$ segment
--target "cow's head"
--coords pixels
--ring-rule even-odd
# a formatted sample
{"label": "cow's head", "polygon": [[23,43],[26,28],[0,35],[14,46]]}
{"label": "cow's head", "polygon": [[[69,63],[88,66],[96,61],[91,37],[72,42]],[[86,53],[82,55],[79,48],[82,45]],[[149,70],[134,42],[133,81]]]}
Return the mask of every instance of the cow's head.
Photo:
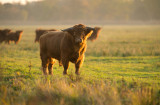
{"label": "cow's head", "polygon": [[94,29],[90,27],[86,27],[86,26],[82,24],[77,24],[79,25],[76,25],[70,28],[62,30],[62,31],[66,31],[71,34],[74,38],[75,43],[81,44],[79,43],[84,43],[87,39],[93,32]]}
{"label": "cow's head", "polygon": [[22,30],[18,30],[17,29],[16,33],[20,34],[24,32]]}
{"label": "cow's head", "polygon": [[20,38],[22,35],[23,31],[21,30],[17,30],[16,33],[17,38]]}

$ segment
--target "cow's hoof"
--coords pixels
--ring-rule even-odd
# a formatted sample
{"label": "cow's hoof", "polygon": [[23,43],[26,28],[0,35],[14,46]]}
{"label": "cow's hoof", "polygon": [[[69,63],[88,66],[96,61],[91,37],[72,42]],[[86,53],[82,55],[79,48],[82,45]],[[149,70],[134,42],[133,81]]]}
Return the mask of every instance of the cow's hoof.
{"label": "cow's hoof", "polygon": [[43,71],[43,75],[47,75],[49,74],[45,71]]}
{"label": "cow's hoof", "polygon": [[53,73],[49,73],[49,75],[53,75]]}
{"label": "cow's hoof", "polygon": [[76,75],[80,75],[80,73],[79,72],[75,72]]}
{"label": "cow's hoof", "polygon": [[63,75],[67,75],[67,71],[66,73],[64,70]]}

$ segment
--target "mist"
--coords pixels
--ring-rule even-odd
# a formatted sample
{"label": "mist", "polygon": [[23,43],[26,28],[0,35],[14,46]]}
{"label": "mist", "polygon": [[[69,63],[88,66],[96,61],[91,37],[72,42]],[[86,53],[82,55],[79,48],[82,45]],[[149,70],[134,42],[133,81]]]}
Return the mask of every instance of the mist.
{"label": "mist", "polygon": [[0,4],[0,21],[1,25],[6,24],[52,24],[50,25],[59,24],[75,24],[79,23],[92,24],[159,24],[160,22],[160,9],[159,4],[160,6],[160,1],[158,0],[45,0],[43,1],[27,2],[25,6],[20,3],[16,3],[12,4],[10,3]]}

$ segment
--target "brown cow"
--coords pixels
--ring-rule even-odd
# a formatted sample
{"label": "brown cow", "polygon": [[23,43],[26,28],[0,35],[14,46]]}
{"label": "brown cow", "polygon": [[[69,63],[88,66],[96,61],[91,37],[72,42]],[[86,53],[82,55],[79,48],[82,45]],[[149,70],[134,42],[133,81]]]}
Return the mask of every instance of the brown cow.
{"label": "brown cow", "polygon": [[35,43],[38,42],[39,42],[39,40],[40,36],[44,34],[45,32],[50,31],[58,31],[55,29],[48,29],[50,30],[42,29],[36,29],[35,33],[36,33]]}
{"label": "brown cow", "polygon": [[101,30],[101,28],[99,27],[94,27],[94,29],[92,35],[87,39],[93,41],[97,39]]}
{"label": "brown cow", "polygon": [[3,29],[5,30],[0,30],[0,42],[1,44],[4,40],[5,42],[6,37],[9,32],[11,32],[11,30],[9,29]]}
{"label": "brown cow", "polygon": [[87,27],[81,24],[79,24],[64,30],[64,33],[63,31],[59,31],[51,32],[46,33],[40,37],[40,54],[42,62],[43,72],[46,76],[47,72],[47,68],[49,72],[52,76],[52,69],[54,62],[55,64],[55,59],[59,61],[63,65],[64,69],[63,74],[67,74],[67,70],[69,66],[69,61],[76,64],[75,65],[76,70],[75,72],[78,76],[79,72],[79,69],[82,63],[83,63],[84,55],[87,46],[86,43],[87,39],[92,33],[94,29],[89,27]]}
{"label": "brown cow", "polygon": [[6,43],[10,44],[11,41],[14,41],[16,45],[20,40],[23,32],[22,30],[17,30],[19,31],[7,33],[9,34],[7,35],[5,41]]}

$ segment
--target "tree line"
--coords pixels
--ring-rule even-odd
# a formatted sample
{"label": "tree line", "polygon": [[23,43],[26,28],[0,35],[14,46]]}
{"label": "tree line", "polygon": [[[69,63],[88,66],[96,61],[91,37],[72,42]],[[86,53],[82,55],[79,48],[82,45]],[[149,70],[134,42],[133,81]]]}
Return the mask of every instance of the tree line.
{"label": "tree line", "polygon": [[17,4],[8,4],[10,3],[2,4],[0,2],[0,21],[9,21],[7,20],[14,21],[60,21],[64,20],[71,21],[79,20],[94,21],[159,21],[160,19],[160,0],[45,0],[43,1],[33,2],[29,2],[25,5]]}

